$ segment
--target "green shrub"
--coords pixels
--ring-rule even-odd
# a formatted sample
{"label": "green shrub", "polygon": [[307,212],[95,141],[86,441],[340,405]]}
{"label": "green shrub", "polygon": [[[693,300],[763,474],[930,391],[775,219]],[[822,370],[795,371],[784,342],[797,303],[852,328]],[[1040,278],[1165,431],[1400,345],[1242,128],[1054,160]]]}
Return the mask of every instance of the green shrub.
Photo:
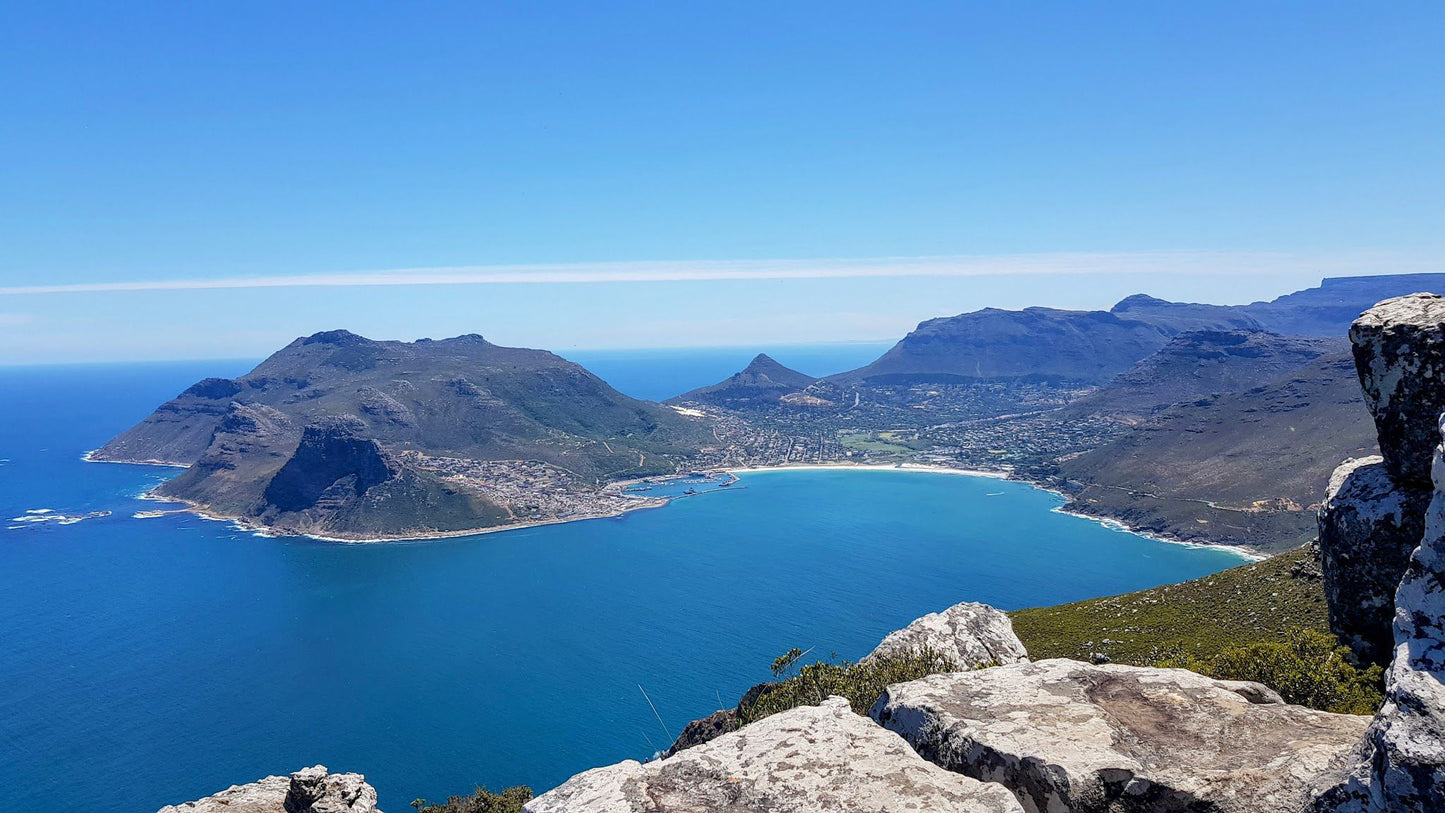
{"label": "green shrub", "polygon": [[1132,593],[1010,613],[1014,630],[1034,660],[1061,657],[1087,661],[1105,658],[1114,663],[1149,666],[1168,655],[1182,654],[1205,659],[1232,648],[1285,640],[1292,630],[1307,629],[1329,634],[1328,612],[1313,546],[1306,546],[1261,561],[1222,571],[1203,578]]}
{"label": "green shrub", "polygon": [[431,805],[424,799],[414,800],[410,805],[420,813],[521,813],[524,804],[533,798],[533,791],[527,786],[511,786],[498,793],[494,793],[479,785],[471,796],[452,796],[443,804]]}
{"label": "green shrub", "polygon": [[1286,642],[1260,643],[1225,650],[1205,659],[1185,654],[1175,654],[1160,661],[1159,666],[1185,668],[1220,679],[1256,681],[1276,690],[1288,702],[1326,711],[1353,714],[1373,714],[1383,701],[1382,691],[1383,673],[1381,667],[1373,665],[1361,670],[1349,661],[1347,648],[1339,645],[1333,636],[1310,630],[1295,630],[1288,635]]}
{"label": "green shrub", "polygon": [[[956,671],[957,666],[951,659],[932,649],[923,648],[882,656],[863,663],[841,662],[818,662],[801,667],[795,675],[775,683],[761,685],[744,697],[737,708],[739,723],[746,724],[795,707],[819,704],[834,694],[847,698],[856,714],[865,714],[889,684],[914,680],[933,674]],[[792,650],[774,662],[774,674],[780,675],[792,670],[800,653]]]}

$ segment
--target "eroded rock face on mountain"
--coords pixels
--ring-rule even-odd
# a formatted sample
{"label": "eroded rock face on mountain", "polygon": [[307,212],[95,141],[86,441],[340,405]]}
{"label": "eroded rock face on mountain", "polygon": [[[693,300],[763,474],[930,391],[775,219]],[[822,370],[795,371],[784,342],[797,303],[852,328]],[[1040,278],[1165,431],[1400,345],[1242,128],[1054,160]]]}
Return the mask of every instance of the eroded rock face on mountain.
{"label": "eroded rock face on mountain", "polygon": [[329,774],[325,766],[317,765],[286,776],[271,776],[250,784],[236,786],[202,799],[161,808],[158,813],[382,813],[377,808],[377,794],[360,773]]}
{"label": "eroded rock face on mountain", "polygon": [[1334,472],[1318,515],[1321,563],[1332,628],[1362,662],[1389,663],[1394,647],[1395,594],[1410,557],[1423,535],[1425,509],[1430,499],[1430,491],[1397,485],[1379,455],[1345,461]]}
{"label": "eroded rock face on mountain", "polygon": [[160,496],[181,498],[219,512],[239,515],[249,513],[259,501],[264,484],[282,467],[294,452],[301,437],[301,429],[287,415],[268,405],[232,402],[212,432],[209,444],[190,468],[157,487],[156,492]]}
{"label": "eroded rock face on mountain", "polygon": [[1369,718],[1323,712],[1284,704],[1276,693],[1258,684],[1211,679],[1185,670],[1091,664],[1055,659],[963,673],[937,675],[890,687],[870,712],[882,725],[900,734],[931,762],[975,778],[1009,787],[1030,813],[1205,811],[1240,813],[1296,810],[1315,792],[1337,780],[1349,763]]}
{"label": "eroded rock face on mountain", "polygon": [[898,736],[853,713],[845,699],[834,697],[819,706],[795,707],[672,757],[646,764],[629,761],[585,772],[525,805],[529,813],[748,813],[877,813],[881,811],[928,811],[932,813],[1017,813],[1023,809],[1006,789],[946,771],[923,760]]}
{"label": "eroded rock face on mountain", "polygon": [[265,500],[283,512],[303,511],[317,506],[323,499],[340,500],[352,499],[398,475],[401,467],[375,440],[366,434],[366,425],[352,415],[322,419],[306,427],[296,452],[276,474],[264,491]]}
{"label": "eroded rock face on mountain", "polygon": [[962,670],[1028,661],[1027,650],[1014,633],[1010,619],[1005,613],[985,604],[965,602],[917,619],[904,628],[890,633],[863,661],[903,651],[928,648],[949,658]]}
{"label": "eroded rock face on mountain", "polygon": [[1352,325],[1349,333],[1365,399],[1377,427],[1382,457],[1392,477],[1401,484],[1429,490],[1432,451],[1436,444],[1435,427],[1445,400],[1445,297],[1427,293],[1416,293],[1383,301],[1361,315]]}

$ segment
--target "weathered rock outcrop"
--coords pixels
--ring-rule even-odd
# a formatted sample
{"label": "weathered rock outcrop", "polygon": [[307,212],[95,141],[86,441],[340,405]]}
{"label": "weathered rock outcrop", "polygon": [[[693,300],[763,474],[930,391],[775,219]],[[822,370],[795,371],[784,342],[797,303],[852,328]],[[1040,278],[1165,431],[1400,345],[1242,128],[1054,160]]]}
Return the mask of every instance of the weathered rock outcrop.
{"label": "weathered rock outcrop", "polygon": [[898,736],[853,713],[845,699],[834,697],[819,706],[794,708],[672,757],[646,764],[628,761],[582,773],[524,806],[531,813],[748,813],[873,813],[910,810],[934,813],[1014,813],[1022,810],[1008,790],[947,771],[923,760]]}
{"label": "weathered rock outcrop", "polygon": [[[1397,486],[1390,492],[1379,479],[1355,496],[1362,515],[1380,517],[1396,511],[1399,504],[1418,505],[1422,471],[1429,473],[1430,498],[1422,520],[1423,530],[1394,593],[1393,656],[1386,678],[1386,701],[1364,737],[1352,775],[1314,800],[1309,809],[1318,813],[1418,813],[1445,810],[1445,445],[1439,442],[1445,427],[1441,414],[1445,400],[1445,299],[1432,295],[1418,294],[1385,301],[1360,316],[1351,330],[1361,382],[1376,422],[1389,480]],[[1334,577],[1340,588],[1330,592],[1332,615],[1338,602],[1346,612],[1352,599],[1347,578]],[[1357,548],[1377,543],[1361,535],[1370,533],[1374,524],[1367,522],[1353,530]]]}
{"label": "weathered rock outcrop", "polygon": [[704,744],[741,727],[740,715],[737,708],[718,710],[705,717],[693,720],[686,725],[664,755],[671,756],[684,750]]}
{"label": "weathered rock outcrop", "polygon": [[931,677],[890,687],[871,712],[876,720],[904,737],[929,761],[980,780],[1000,783],[1014,792],[1029,813],[1211,811],[1246,813],[1296,810],[1317,790],[1335,781],[1349,763],[1368,718],[1327,713],[1285,704],[1276,693],[1258,684],[1210,679],[1185,670],[1090,664],[1057,659]]}
{"label": "weathered rock outcrop", "polygon": [[974,669],[986,666],[1028,661],[1027,649],[1013,632],[1011,621],[1005,613],[985,604],[964,601],[937,613],[931,613],[917,619],[904,628],[890,633],[863,661],[902,651],[928,648],[949,658],[961,669]]}
{"label": "weathered rock outcrop", "polygon": [[[1367,732],[1355,771],[1346,781],[1322,795],[1311,809],[1320,813],[1421,813],[1445,810],[1445,444],[1436,447],[1433,464],[1435,491],[1426,513],[1422,542],[1410,558],[1396,594],[1394,628],[1396,647],[1387,678],[1386,701]],[[1445,418],[1438,429],[1445,435]]]}
{"label": "weathered rock outcrop", "polygon": [[1436,444],[1436,424],[1445,400],[1445,297],[1424,292],[1385,300],[1362,314],[1350,328],[1350,338],[1366,403],[1376,423],[1383,461],[1394,479],[1404,486],[1429,489],[1432,452]]}
{"label": "weathered rock outcrop", "polygon": [[1379,455],[1345,461],[1334,471],[1318,515],[1320,556],[1331,626],[1362,662],[1388,664],[1394,648],[1395,593],[1411,556],[1423,534],[1425,509],[1430,499],[1430,492],[1396,484]]}
{"label": "weathered rock outcrop", "polygon": [[360,773],[329,774],[325,766],[317,765],[296,772],[288,776],[270,776],[253,783],[236,786],[202,799],[162,808],[158,813],[382,813],[377,808],[377,794]]}

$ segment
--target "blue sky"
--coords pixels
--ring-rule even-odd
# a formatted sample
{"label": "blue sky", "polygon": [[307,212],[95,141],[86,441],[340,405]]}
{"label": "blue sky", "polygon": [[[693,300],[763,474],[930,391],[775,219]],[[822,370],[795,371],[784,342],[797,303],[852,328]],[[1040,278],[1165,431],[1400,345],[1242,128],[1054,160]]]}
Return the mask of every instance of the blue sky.
{"label": "blue sky", "polygon": [[6,4],[0,19],[0,362],[260,356],[296,335],[339,326],[390,339],[480,332],[499,342],[561,349],[893,339],[922,319],[989,306],[1103,307],[1131,292],[1222,303],[1272,297],[1330,275],[1445,269],[1445,3],[1280,3],[870,4],[626,3]]}

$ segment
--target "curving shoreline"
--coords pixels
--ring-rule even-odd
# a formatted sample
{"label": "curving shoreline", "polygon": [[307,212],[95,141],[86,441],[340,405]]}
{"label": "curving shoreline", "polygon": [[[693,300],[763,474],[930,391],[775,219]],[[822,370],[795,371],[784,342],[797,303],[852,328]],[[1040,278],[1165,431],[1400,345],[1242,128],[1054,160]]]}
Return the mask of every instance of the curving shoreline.
{"label": "curving shoreline", "polygon": [[821,464],[791,464],[742,468],[730,468],[725,470],[734,475],[746,473],[760,473],[784,471],[831,470],[864,471],[901,471],[958,475],[998,479],[1012,479],[1009,472],[988,470],[955,468],[930,464],[863,464],[841,463],[823,463]]}
{"label": "curving shoreline", "polygon": [[[975,477],[1016,482],[1060,496],[1064,503],[1051,510],[1099,523],[1107,527],[1159,542],[1193,548],[1224,550],[1235,554],[1245,561],[1257,561],[1269,558],[1268,554],[1251,547],[1178,539],[1132,527],[1120,520],[1083,513],[1072,509],[1073,501],[1070,496],[1043,483],[1016,477],[1012,471],[957,468],[932,464],[818,463],[801,463],[750,467],[728,467],[719,470],[736,476],[780,472],[831,471],[873,472],[903,472]],[[206,506],[178,498],[158,495],[152,489],[140,495],[141,499],[178,504],[185,508],[151,514],[148,518],[178,513],[189,513],[209,521],[231,522],[237,530],[267,538],[302,538],[325,542],[351,544],[410,543],[474,536],[599,519],[618,518],[635,511],[664,507],[673,500],[692,495],[676,495],[668,497],[632,497],[638,503],[613,512],[543,520],[532,520],[486,528],[376,537],[331,536],[317,533],[289,532],[250,522],[240,517],[214,513]],[[93,457],[93,451],[81,455],[84,462],[132,465],[146,465],[184,468],[183,464],[161,461],[108,460]],[[611,484],[620,488],[644,480],[630,480]]]}
{"label": "curving shoreline", "polygon": [[926,464],[793,464],[789,465],[728,469],[731,474],[763,472],[823,470],[872,471],[903,471],[968,476],[1002,480],[1023,484],[1058,496],[1064,503],[1050,510],[1063,514],[1098,523],[1106,527],[1158,542],[1190,548],[1221,550],[1233,553],[1246,561],[1261,561],[1272,556],[1251,546],[1235,545],[1179,539],[1133,527],[1118,519],[1083,513],[1072,508],[1074,501],[1071,496],[1044,483],[1015,476],[1012,471],[966,469]]}

